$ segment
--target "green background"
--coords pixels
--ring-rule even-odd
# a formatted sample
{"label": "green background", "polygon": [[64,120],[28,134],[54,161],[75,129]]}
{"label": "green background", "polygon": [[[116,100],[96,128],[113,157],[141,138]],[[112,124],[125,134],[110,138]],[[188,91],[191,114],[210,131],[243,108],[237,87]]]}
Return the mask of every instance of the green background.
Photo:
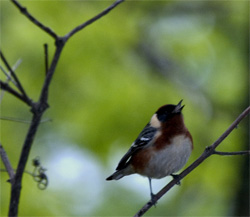
{"label": "green background", "polygon": [[[44,191],[37,189],[37,184],[29,174],[24,175],[19,212],[19,216],[133,216],[149,199],[148,180],[138,175],[129,176],[118,181],[106,182],[105,178],[113,172],[119,160],[127,150],[158,107],[167,103],[176,104],[183,98],[185,106],[183,111],[186,124],[194,138],[194,150],[186,166],[190,164],[201,155],[205,148],[213,143],[248,105],[249,77],[249,1],[128,1],[123,3],[101,19],[75,35],[67,43],[62,54],[50,87],[49,102],[50,107],[43,118],[52,120],[41,124],[32,148],[26,170],[33,171],[32,160],[39,155],[43,167],[47,168],[49,187]],[[158,202],[157,207],[150,209],[145,216],[247,216],[249,208],[249,160],[247,156],[211,156],[183,180],[181,186],[175,186]],[[35,101],[38,99],[45,75],[43,43],[48,43],[50,62],[55,49],[52,38],[24,17],[11,2],[1,0],[1,49],[11,65],[22,59],[16,72],[29,96]],[[36,18],[60,35],[64,35],[78,25],[94,16],[110,5],[113,1],[20,1]],[[14,168],[16,168],[21,150],[29,125],[24,123],[1,120],[1,141]],[[247,150],[249,137],[248,120],[244,119],[240,124],[219,147],[219,151],[234,151]],[[1,118],[8,117],[30,121],[31,115],[28,107],[8,93],[4,93],[1,102]],[[1,216],[7,216],[10,193],[10,184],[6,182],[8,176],[6,172],[0,172],[1,192],[0,210]],[[168,177],[160,180],[153,180],[154,193],[159,190],[172,179]],[[1,79],[6,80],[2,72]],[[4,168],[1,161],[0,168]]]}

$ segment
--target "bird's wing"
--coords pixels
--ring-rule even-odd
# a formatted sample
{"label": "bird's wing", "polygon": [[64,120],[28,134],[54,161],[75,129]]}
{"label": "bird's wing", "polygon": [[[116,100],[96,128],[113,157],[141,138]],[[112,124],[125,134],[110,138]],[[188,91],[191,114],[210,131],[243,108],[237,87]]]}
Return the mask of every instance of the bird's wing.
{"label": "bird's wing", "polygon": [[152,142],[157,131],[157,128],[151,126],[148,123],[131,146],[127,153],[123,156],[118,165],[116,169],[116,170],[120,170],[125,168],[129,163],[132,155],[137,151],[144,148],[145,147],[149,146]]}

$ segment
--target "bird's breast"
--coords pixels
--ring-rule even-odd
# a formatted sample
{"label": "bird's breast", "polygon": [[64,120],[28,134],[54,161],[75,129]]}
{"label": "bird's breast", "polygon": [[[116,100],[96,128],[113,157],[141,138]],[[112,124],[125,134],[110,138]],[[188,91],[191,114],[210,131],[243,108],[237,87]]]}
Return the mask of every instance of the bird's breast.
{"label": "bird's breast", "polygon": [[147,153],[146,159],[145,159],[147,162],[144,161],[144,169],[140,171],[138,171],[139,174],[153,178],[162,178],[178,171],[185,165],[191,153],[192,149],[192,139],[187,135],[177,135],[171,139],[170,140],[170,144],[167,144],[159,149],[158,149],[156,145],[154,146],[149,147],[148,150],[144,150],[145,154]]}

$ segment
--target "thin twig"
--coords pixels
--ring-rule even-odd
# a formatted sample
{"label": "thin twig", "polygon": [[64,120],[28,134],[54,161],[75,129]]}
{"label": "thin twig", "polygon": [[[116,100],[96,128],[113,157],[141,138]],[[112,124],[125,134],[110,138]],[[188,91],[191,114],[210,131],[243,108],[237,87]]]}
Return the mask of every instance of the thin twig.
{"label": "thin twig", "polygon": [[0,155],[3,163],[9,175],[10,181],[12,184],[14,179],[15,173],[13,169],[6,153],[1,143],[0,144]]}
{"label": "thin twig", "polygon": [[73,29],[73,30],[64,36],[67,41],[72,35],[73,35],[87,26],[91,24],[99,19],[110,12],[113,9],[121,3],[125,1],[126,0],[118,0],[115,2],[107,8],[100,13],[95,16],[82,24]]}
{"label": "thin twig", "polygon": [[0,89],[4,90],[8,92],[16,97],[25,103],[30,106],[32,106],[32,101],[30,100],[26,101],[28,100],[22,95],[12,88],[6,83],[0,80]]}
{"label": "thin twig", "polygon": [[[4,70],[2,66],[0,66],[0,68],[4,74],[5,74],[7,78],[5,82],[5,83],[9,84],[8,83],[10,80],[17,88],[17,85],[15,81],[10,77],[10,71],[9,73]],[[12,68],[13,71],[15,72],[15,71],[21,63],[22,61],[23,60],[19,59],[18,60]],[[0,102],[1,104],[4,94],[5,91],[3,89],[0,96]]]}
{"label": "thin twig", "polygon": [[1,51],[0,50],[0,54],[1,58],[9,71],[11,75],[15,81],[16,83],[18,88],[27,102],[27,104],[31,105],[31,103],[32,105],[31,100],[27,95],[18,78],[10,66],[6,59]]}
{"label": "thin twig", "polygon": [[[25,170],[24,173],[28,174],[33,177],[34,177],[33,173],[29,171]],[[0,172],[8,172],[7,169],[4,169],[0,168]],[[13,171],[16,171],[14,168]]]}
{"label": "thin twig", "polygon": [[[0,120],[11,121],[18,123],[31,124],[31,121],[21,119],[9,117],[0,117]],[[52,119],[48,118],[44,119],[40,121],[41,124],[44,123],[52,121]]]}
{"label": "thin twig", "polygon": [[248,108],[244,110],[230,126],[211,146],[207,147],[200,157],[191,164],[191,165],[178,175],[178,178],[174,179],[171,181],[155,195],[154,200],[155,201],[150,201],[141,208],[134,216],[135,217],[139,217],[146,213],[159,199],[175,185],[197,167],[206,159],[213,154],[216,147],[231,133],[233,129],[235,129],[242,120],[244,118],[250,113],[250,105]]}
{"label": "thin twig", "polygon": [[23,7],[20,3],[15,0],[11,0],[20,11],[23,14],[33,23],[40,28],[50,35],[54,38],[57,39],[58,37],[56,33],[51,29],[43,24],[34,17],[28,12],[27,8]]}
{"label": "thin twig", "polygon": [[49,84],[50,86],[51,81],[53,76],[58,62],[62,51],[64,47],[65,43],[63,40],[57,39],[61,42],[60,44],[57,40],[58,43],[56,43],[57,47],[55,53],[53,57],[52,62],[48,71],[47,72],[46,78],[45,80],[40,94],[39,103],[42,109],[46,109],[48,106],[47,102],[48,98]]}
{"label": "thin twig", "polygon": [[17,88],[17,83],[12,79],[10,75],[6,72],[2,66],[0,66],[1,71],[3,72],[6,77],[7,77],[6,82],[11,81]]}
{"label": "thin twig", "polygon": [[48,44],[44,44],[44,48],[45,62],[45,75],[47,75],[48,70],[49,66],[47,65],[49,65],[48,61],[49,63],[48,56]]}
{"label": "thin twig", "polygon": [[[0,68],[1,70],[5,75],[7,77],[6,82],[7,84],[10,80],[16,87],[18,87],[16,82],[11,78],[11,75],[9,71],[9,73],[5,71],[3,67],[1,65]],[[15,72],[15,71],[21,63],[22,61],[23,60],[19,59],[18,60],[14,65],[12,68],[13,72]]]}
{"label": "thin twig", "polygon": [[[25,173],[33,177],[33,179],[39,184],[37,185],[40,190],[45,190],[47,188],[48,184],[48,178],[46,174],[45,173],[46,169],[42,167],[38,167],[40,168],[37,168],[32,172],[25,170],[24,173]],[[5,169],[4,169],[0,168],[0,172],[9,172]],[[9,179],[6,181],[11,182],[11,180]],[[14,171],[16,171],[15,169]]]}
{"label": "thin twig", "polygon": [[239,155],[249,155],[250,153],[250,151],[248,150],[244,151],[232,152],[227,152],[213,151],[213,154],[224,156],[228,156]]}
{"label": "thin twig", "polygon": [[17,61],[12,68],[12,69],[15,73],[16,70],[22,62],[22,59],[18,59]]}
{"label": "thin twig", "polygon": [[11,76],[13,77],[15,81],[13,83],[21,92],[24,91],[21,84],[20,83],[20,82],[16,75],[10,66],[3,54],[1,50],[0,52],[0,56],[8,70],[9,70],[10,75],[9,75],[2,69],[4,73],[7,77],[8,79],[12,81]]}

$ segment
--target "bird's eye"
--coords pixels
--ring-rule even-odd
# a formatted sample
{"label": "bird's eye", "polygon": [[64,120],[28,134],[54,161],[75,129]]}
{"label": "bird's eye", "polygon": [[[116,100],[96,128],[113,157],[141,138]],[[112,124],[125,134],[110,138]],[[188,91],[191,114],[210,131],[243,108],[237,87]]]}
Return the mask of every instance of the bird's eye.
{"label": "bird's eye", "polygon": [[162,113],[158,114],[158,117],[159,121],[163,122],[166,121],[168,115],[167,112]]}

